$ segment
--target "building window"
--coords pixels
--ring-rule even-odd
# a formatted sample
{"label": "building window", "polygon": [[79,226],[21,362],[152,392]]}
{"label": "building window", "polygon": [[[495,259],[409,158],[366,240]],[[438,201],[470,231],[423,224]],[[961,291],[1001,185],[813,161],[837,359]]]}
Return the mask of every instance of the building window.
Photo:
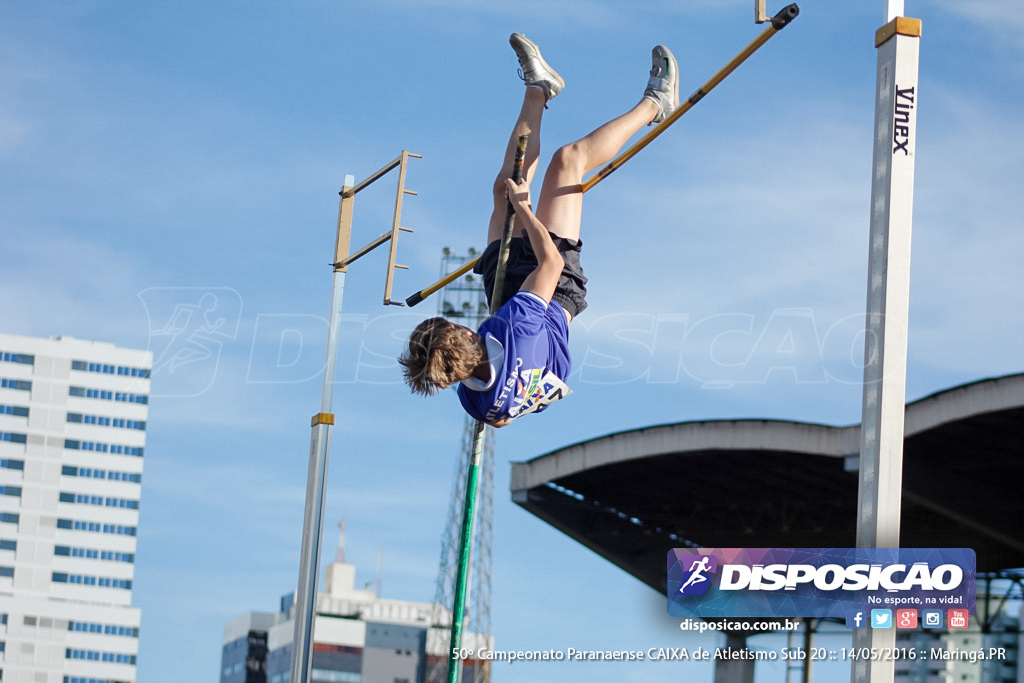
{"label": "building window", "polygon": [[91,661],[98,661],[114,663],[121,663],[134,665],[136,662],[136,655],[104,652],[71,648],[66,648],[66,659],[77,659]]}
{"label": "building window", "polygon": [[24,470],[24,461],[16,459],[0,459],[0,468],[4,468],[14,470]]}
{"label": "building window", "polygon": [[34,365],[34,355],[21,353],[15,353],[3,351],[0,351],[0,361],[23,364]]}
{"label": "building window", "polygon": [[0,485],[0,495],[5,495],[17,497],[20,497],[22,493],[21,487],[16,486],[4,485]]}
{"label": "building window", "polygon": [[18,524],[20,518],[18,513],[13,513],[5,512],[0,514],[0,522],[7,523]]}
{"label": "building window", "polygon": [[5,550],[16,551],[17,545],[17,540],[0,539],[0,550]]}
{"label": "building window", "polygon": [[0,378],[0,388],[6,388],[18,390],[31,391],[32,384],[31,381],[7,379],[8,378]]}
{"label": "building window", "polygon": [[62,529],[119,535],[136,536],[137,527],[124,525],[106,524],[78,520],[62,519],[57,519],[57,528]]}
{"label": "building window", "polygon": [[118,551],[101,551],[100,556],[100,560],[130,563],[134,563],[134,553],[126,553]]}
{"label": "building window", "polygon": [[4,414],[9,415],[23,417],[28,417],[29,413],[29,407],[0,405],[0,414]]}
{"label": "building window", "polygon": [[142,457],[144,451],[143,447],[137,447],[121,445],[114,445],[89,441],[83,441],[71,439],[65,439],[64,446],[65,450],[78,450],[135,456]]}
{"label": "building window", "polygon": [[133,500],[68,492],[60,492],[59,497],[59,502],[92,505],[125,509],[139,509],[139,501]]}
{"label": "building window", "polygon": [[68,629],[70,631],[82,632],[129,637],[138,638],[139,632],[139,627],[108,624],[103,624],[91,622],[70,621]]}
{"label": "building window", "polygon": [[76,574],[71,574],[63,572],[52,572],[52,581],[56,583],[65,583],[89,586],[106,587],[131,590],[132,586],[132,580]]}
{"label": "building window", "polygon": [[67,413],[67,423],[86,424],[136,430],[144,431],[147,424],[143,421],[132,420],[124,418],[115,418],[104,416],[74,413]]}
{"label": "building window", "polygon": [[14,577],[14,567],[0,566],[0,577]]}
{"label": "building window", "polygon": [[128,366],[117,366],[110,364],[99,363],[77,360],[73,360],[71,370],[80,371],[140,378],[150,378],[150,370],[146,368],[139,368]]}
{"label": "building window", "polygon": [[63,465],[61,474],[67,476],[85,477],[113,481],[121,481],[133,483],[141,483],[141,474],[118,471],[107,470],[96,468],[90,468],[67,465]]}
{"label": "building window", "polygon": [[69,387],[69,396],[129,403],[141,404],[145,405],[148,404],[148,396],[143,394],[137,394],[126,392],[117,392],[109,390],[98,389],[75,386]]}
{"label": "building window", "polygon": [[54,553],[56,556],[75,557],[108,561],[130,563],[134,563],[134,554],[125,552],[78,547],[74,547],[58,545],[54,547]]}
{"label": "building window", "polygon": [[0,432],[0,441],[5,442],[25,444],[27,441],[27,435],[23,434],[14,433]]}

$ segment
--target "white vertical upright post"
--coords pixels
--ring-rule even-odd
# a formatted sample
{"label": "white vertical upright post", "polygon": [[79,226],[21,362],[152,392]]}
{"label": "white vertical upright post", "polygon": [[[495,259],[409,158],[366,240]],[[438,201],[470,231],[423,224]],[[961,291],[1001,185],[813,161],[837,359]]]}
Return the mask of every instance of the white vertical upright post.
{"label": "white vertical upright post", "polygon": [[[294,630],[290,678],[291,683],[308,683],[311,679],[317,592],[330,447],[331,428],[335,420],[332,412],[333,394],[341,322],[346,266],[338,266],[334,272],[326,357],[321,405],[321,412],[313,416],[305,511],[301,547],[299,580],[295,597]],[[346,174],[341,194],[336,251],[336,263],[348,255],[352,207],[351,196],[345,196],[354,184],[354,177]]]}
{"label": "white vertical upright post", "polygon": [[[878,52],[874,150],[872,176],[870,243],[857,528],[857,547],[874,548],[899,547],[910,277],[910,266],[918,84],[918,61],[921,21],[899,16],[903,9],[903,1],[887,2],[887,24],[875,34]],[[866,658],[854,660],[851,680],[855,683],[891,683],[895,679],[893,658]],[[895,627],[869,628],[853,630],[854,651],[875,652],[895,644]]]}

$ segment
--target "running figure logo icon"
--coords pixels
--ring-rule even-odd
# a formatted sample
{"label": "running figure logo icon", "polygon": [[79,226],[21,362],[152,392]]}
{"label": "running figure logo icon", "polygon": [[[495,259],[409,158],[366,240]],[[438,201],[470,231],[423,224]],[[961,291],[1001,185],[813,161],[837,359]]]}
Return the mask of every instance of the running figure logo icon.
{"label": "running figure logo icon", "polygon": [[718,561],[716,557],[708,555],[692,555],[679,558],[680,565],[685,568],[688,573],[678,592],[683,595],[698,595],[706,593],[710,585],[708,574],[716,573]]}

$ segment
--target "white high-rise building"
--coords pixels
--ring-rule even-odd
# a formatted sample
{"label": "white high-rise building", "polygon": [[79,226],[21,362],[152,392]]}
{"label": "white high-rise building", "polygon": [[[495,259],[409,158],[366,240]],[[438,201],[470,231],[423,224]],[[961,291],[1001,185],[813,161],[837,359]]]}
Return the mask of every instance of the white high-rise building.
{"label": "white high-rise building", "polygon": [[141,611],[131,606],[152,353],[68,338],[40,339],[0,334],[0,674],[4,683],[127,683],[135,681]]}

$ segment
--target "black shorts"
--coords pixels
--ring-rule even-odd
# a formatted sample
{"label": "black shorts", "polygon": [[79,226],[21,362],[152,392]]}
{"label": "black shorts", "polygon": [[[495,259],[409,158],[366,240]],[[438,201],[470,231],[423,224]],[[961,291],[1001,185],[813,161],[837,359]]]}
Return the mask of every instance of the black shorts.
{"label": "black shorts", "polygon": [[[550,234],[551,238],[564,261],[563,269],[555,290],[552,300],[558,303],[574,318],[588,306],[585,300],[587,279],[584,275],[580,262],[582,240],[572,240]],[[527,238],[523,237],[512,237],[501,303],[505,303],[520,290],[525,280],[538,266],[537,258]],[[486,297],[490,306],[501,240],[495,240],[488,245],[474,268],[474,272],[483,275]]]}

